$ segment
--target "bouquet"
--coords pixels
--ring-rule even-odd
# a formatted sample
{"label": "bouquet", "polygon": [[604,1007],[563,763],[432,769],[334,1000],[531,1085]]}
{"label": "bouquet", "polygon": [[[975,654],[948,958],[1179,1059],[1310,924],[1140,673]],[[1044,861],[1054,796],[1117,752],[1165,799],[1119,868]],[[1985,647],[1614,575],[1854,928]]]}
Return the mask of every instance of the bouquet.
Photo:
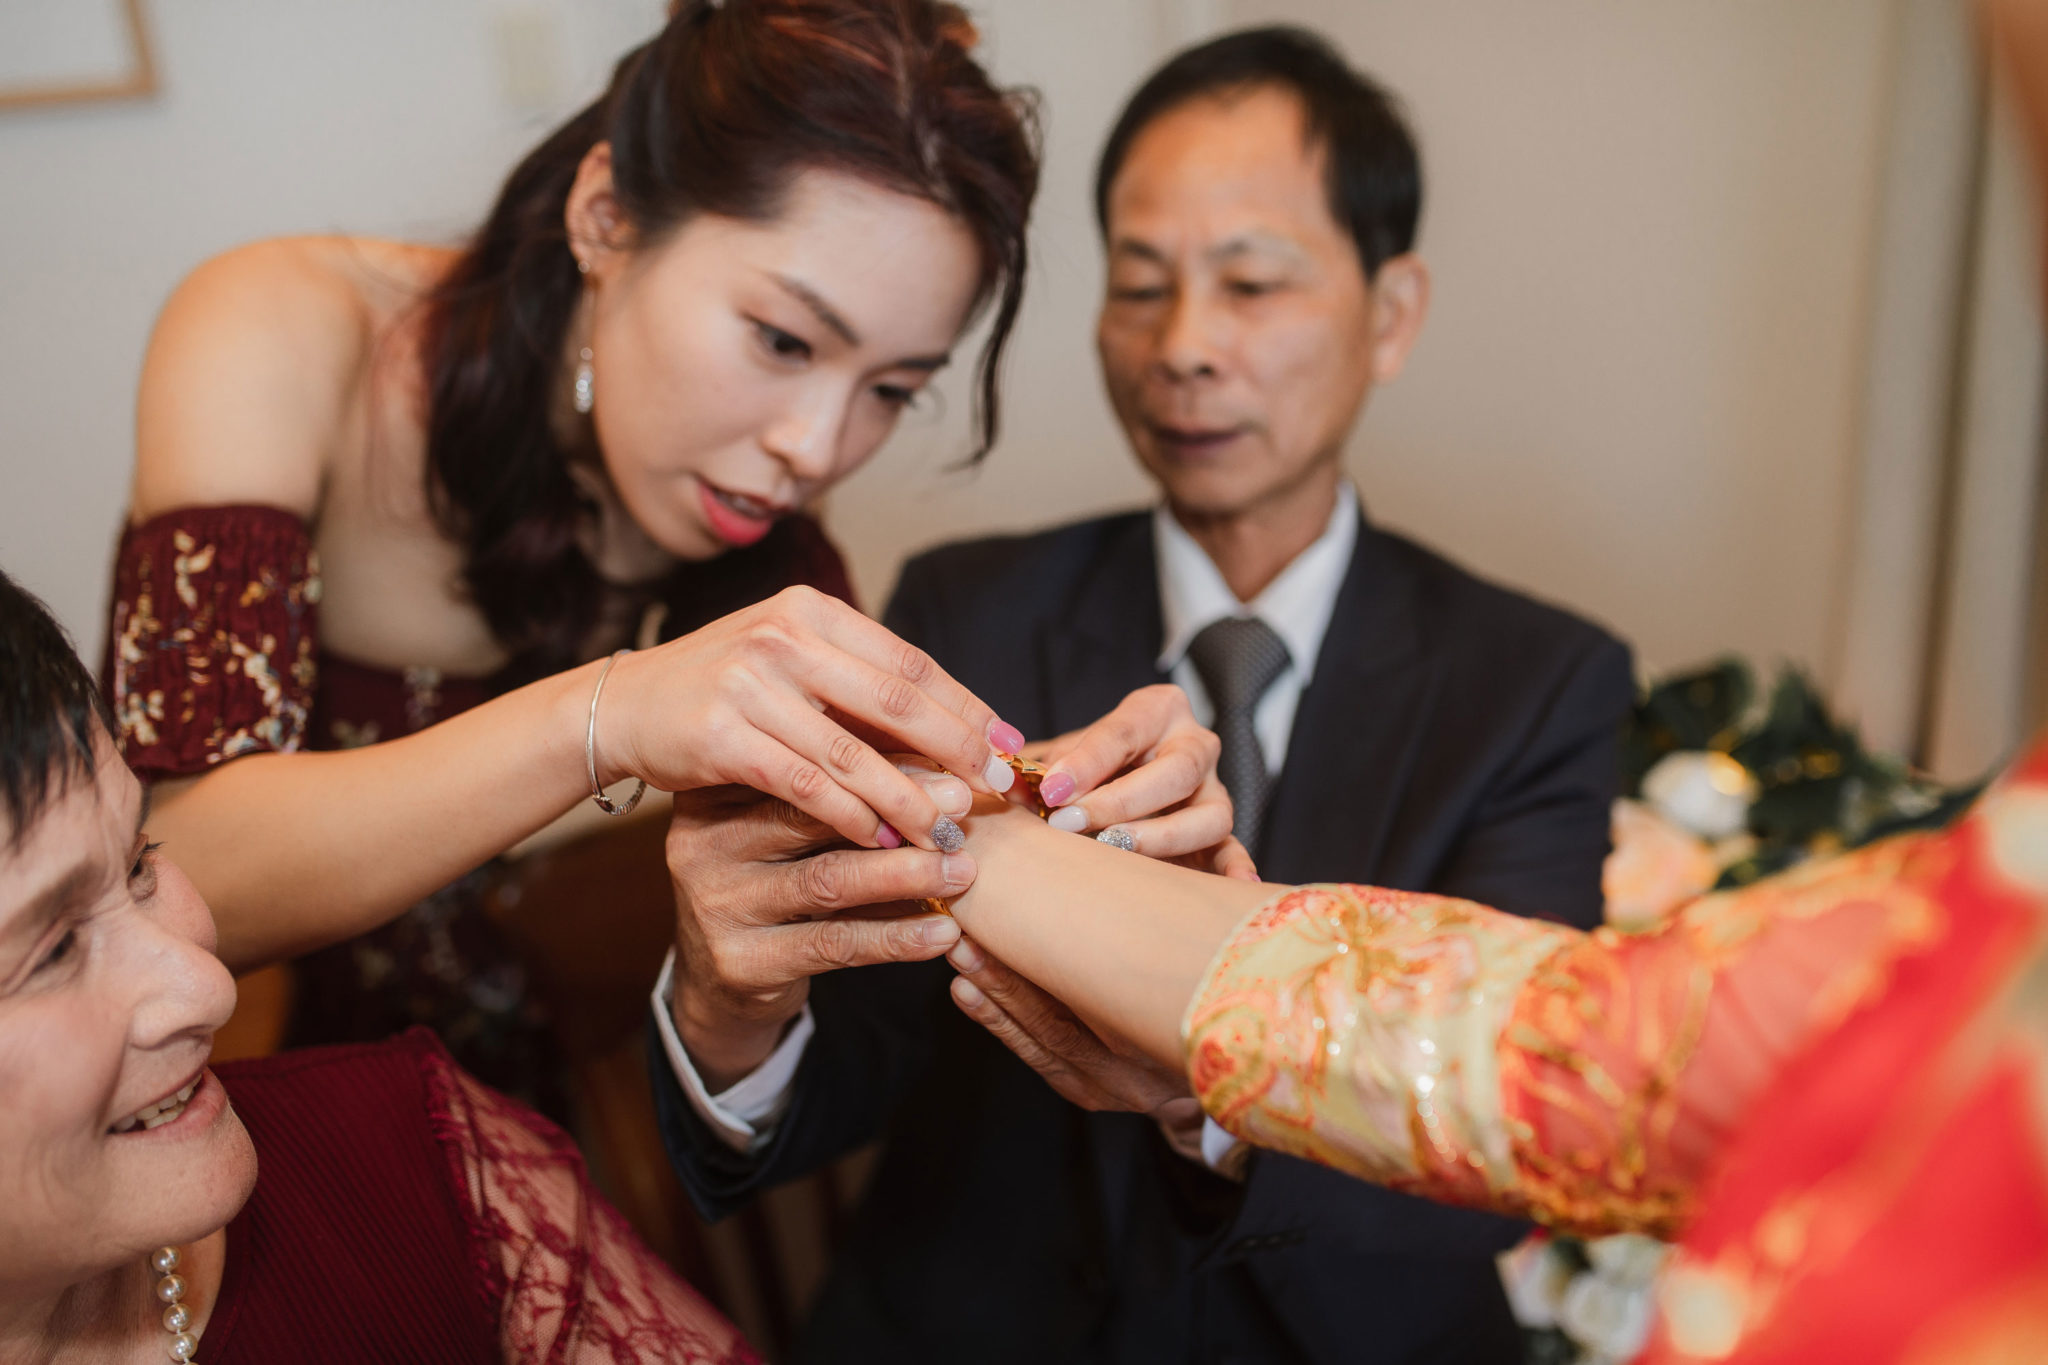
{"label": "bouquet", "polygon": [[[1935,782],[1895,758],[1866,750],[1853,727],[1836,721],[1808,677],[1796,669],[1783,670],[1765,699],[1748,664],[1732,658],[1661,682],[1644,693],[1622,738],[1624,794],[1613,810],[1613,848],[1602,874],[1607,922],[1622,931],[1654,930],[1674,908],[1707,891],[1748,882],[1903,830],[1944,825],[1976,799],[1984,783],[1954,789]],[[1626,1235],[1586,1241],[1539,1232],[1499,1259],[1510,1303],[1524,1328],[1530,1365],[1618,1365],[1641,1352],[1653,1326],[1656,1279],[1669,1249],[1651,1238]]]}

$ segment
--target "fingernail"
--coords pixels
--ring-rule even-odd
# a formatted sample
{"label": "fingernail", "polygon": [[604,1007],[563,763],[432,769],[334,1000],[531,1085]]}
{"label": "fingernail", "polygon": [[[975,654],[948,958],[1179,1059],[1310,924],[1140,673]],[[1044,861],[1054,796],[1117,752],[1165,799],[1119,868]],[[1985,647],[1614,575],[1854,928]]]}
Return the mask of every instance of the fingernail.
{"label": "fingernail", "polygon": [[1052,828],[1071,833],[1084,833],[1088,826],[1088,819],[1085,808],[1081,806],[1070,806],[1056,810],[1048,819],[1048,823]]}
{"label": "fingernail", "polygon": [[1096,837],[1097,841],[1129,852],[1135,851],[1136,841],[1134,834],[1127,828],[1120,826],[1114,826],[1100,832]]}
{"label": "fingernail", "polygon": [[1040,798],[1048,807],[1060,807],[1074,795],[1077,784],[1072,776],[1064,772],[1055,772],[1043,780],[1040,787]]}
{"label": "fingernail", "polygon": [[882,822],[879,826],[876,835],[877,842],[882,849],[896,849],[901,847],[904,842],[901,835],[887,822]]}
{"label": "fingernail", "polygon": [[973,797],[971,791],[963,781],[950,775],[934,778],[926,778],[923,783],[925,790],[943,814],[956,817],[965,815],[971,810]]}
{"label": "fingernail", "polygon": [[985,964],[981,954],[969,940],[963,938],[954,944],[948,954],[948,961],[959,970],[965,972],[979,972]]}
{"label": "fingernail", "polygon": [[950,892],[957,893],[972,885],[978,870],[971,856],[961,853],[954,853],[942,857],[941,872],[943,883]]}
{"label": "fingernail", "polygon": [[988,740],[999,752],[1012,755],[1020,753],[1026,742],[1022,732],[1000,720],[995,720],[989,727],[987,733]]}
{"label": "fingernail", "polygon": [[1015,781],[1016,774],[1002,757],[992,753],[983,770],[983,779],[996,794],[1006,792]]}
{"label": "fingernail", "polygon": [[919,938],[924,947],[957,949],[961,942],[959,927],[956,922],[948,918],[936,917],[920,929]]}
{"label": "fingernail", "polygon": [[956,977],[952,985],[953,993],[963,1006],[979,1009],[986,1001],[982,992],[975,984],[963,977]]}
{"label": "fingernail", "polygon": [[931,836],[936,847],[943,853],[956,853],[965,847],[964,834],[957,823],[949,816],[941,815],[932,827]]}

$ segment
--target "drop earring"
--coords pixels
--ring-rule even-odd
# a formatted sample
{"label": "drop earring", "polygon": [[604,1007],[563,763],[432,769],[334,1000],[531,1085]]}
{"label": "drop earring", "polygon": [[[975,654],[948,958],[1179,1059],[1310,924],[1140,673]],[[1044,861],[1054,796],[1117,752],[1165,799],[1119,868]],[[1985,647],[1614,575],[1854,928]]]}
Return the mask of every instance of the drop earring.
{"label": "drop earring", "polygon": [[[574,411],[586,415],[591,412],[594,405],[594,380],[591,348],[586,344],[579,350],[579,362],[574,373],[573,394]],[[586,277],[590,274],[591,268],[590,262],[579,254],[574,257],[579,273]]]}
{"label": "drop earring", "polygon": [[580,359],[574,375],[573,402],[575,411],[579,414],[589,414],[594,406],[594,378],[592,366],[592,352],[590,346],[580,348]]}

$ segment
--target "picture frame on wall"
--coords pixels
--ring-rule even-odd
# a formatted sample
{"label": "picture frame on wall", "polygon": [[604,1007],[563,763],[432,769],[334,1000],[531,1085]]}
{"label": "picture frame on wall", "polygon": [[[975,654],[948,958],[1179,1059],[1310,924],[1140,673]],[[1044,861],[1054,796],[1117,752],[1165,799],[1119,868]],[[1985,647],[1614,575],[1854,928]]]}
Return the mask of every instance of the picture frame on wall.
{"label": "picture frame on wall", "polygon": [[142,0],[0,0],[0,113],[24,109],[149,97],[159,86]]}

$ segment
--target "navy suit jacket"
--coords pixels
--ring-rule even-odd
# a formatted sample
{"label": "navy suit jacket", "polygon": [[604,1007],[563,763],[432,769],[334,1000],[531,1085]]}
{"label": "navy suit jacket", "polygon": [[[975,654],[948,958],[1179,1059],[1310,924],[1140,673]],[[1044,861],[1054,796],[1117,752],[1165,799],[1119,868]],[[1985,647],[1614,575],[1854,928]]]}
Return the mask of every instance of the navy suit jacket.
{"label": "navy suit jacket", "polygon": [[[797,1075],[792,1105],[761,1153],[737,1155],[699,1121],[655,1048],[657,1102],[670,1152],[697,1206],[712,1217],[880,1136],[885,1152],[795,1355],[798,1360],[902,1362],[1515,1362],[1520,1349],[1490,1257],[1519,1238],[1522,1224],[1388,1192],[1293,1158],[1255,1153],[1241,1187],[1171,1153],[1146,1117],[1077,1110],[951,1005],[941,962],[848,970],[812,983],[817,1028]],[[1473,577],[1432,552],[1363,524],[1315,673],[1304,692],[1270,811],[1260,871],[1271,882],[1351,881],[1444,893],[1587,927],[1598,922],[1620,727],[1634,695],[1628,651],[1595,625]],[[1163,633],[1149,513],[932,550],[909,563],[885,618],[1030,737],[1078,730],[1153,681]]]}

